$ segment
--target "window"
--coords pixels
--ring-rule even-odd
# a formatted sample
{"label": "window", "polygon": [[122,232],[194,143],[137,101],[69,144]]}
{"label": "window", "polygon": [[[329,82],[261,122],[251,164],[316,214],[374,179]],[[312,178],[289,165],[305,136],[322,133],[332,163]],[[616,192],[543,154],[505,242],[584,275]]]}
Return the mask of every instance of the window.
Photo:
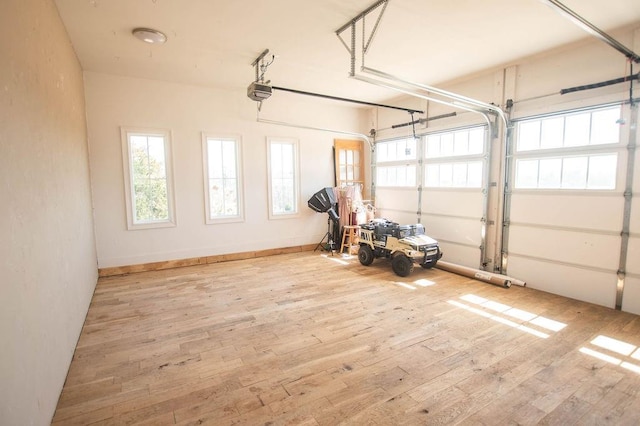
{"label": "window", "polygon": [[516,164],[516,188],[527,189],[533,188],[544,189],[615,189],[616,181],[617,153],[571,157],[527,159],[517,159]]}
{"label": "window", "polygon": [[426,135],[425,150],[425,166],[424,183],[425,187],[474,188],[481,188],[483,178],[483,159],[485,144],[486,130],[484,126],[475,127]]}
{"label": "window", "polygon": [[412,138],[408,138],[406,139],[395,140],[384,142],[376,143],[376,157],[378,162],[388,162],[408,160],[416,160],[416,139]]}
{"label": "window", "polygon": [[425,185],[428,187],[445,187],[468,188],[477,188],[481,187],[482,181],[482,161],[475,161],[473,162],[443,163],[427,164],[426,167]]}
{"label": "window", "polygon": [[363,142],[356,140],[343,140],[337,139],[334,142],[335,158],[336,182],[338,187],[349,186],[359,184],[362,188],[364,185],[364,175],[362,166],[364,159]]}
{"label": "window", "polygon": [[484,143],[485,131],[484,127],[475,127],[477,128],[466,129],[450,132],[431,134],[426,137],[426,158],[434,158],[473,155],[482,154],[484,150]]}
{"label": "window", "polygon": [[413,138],[400,139],[376,143],[376,178],[377,186],[384,187],[416,187],[417,183],[417,140]]}
{"label": "window", "polygon": [[123,156],[128,229],[139,229],[175,226],[172,179],[171,156],[171,141],[169,132],[161,130],[147,130],[122,128],[121,133],[123,148]]}
{"label": "window", "polygon": [[416,165],[404,165],[402,166],[377,166],[377,186],[398,187],[416,187]]}
{"label": "window", "polygon": [[557,116],[528,120],[518,123],[517,152],[563,148],[594,146],[619,143],[619,128],[618,121],[621,115],[621,107],[615,107],[583,112],[565,114]]}
{"label": "window", "polygon": [[620,135],[619,121],[621,114],[621,106],[616,106],[526,120],[517,123],[516,157],[515,168],[515,189],[571,189],[614,190],[616,186],[616,179],[618,156],[616,152],[612,152],[611,145],[619,144]]}
{"label": "window", "polygon": [[206,224],[216,223],[237,222],[243,221],[241,153],[241,143],[238,137],[219,137],[203,133],[203,140],[205,192]]}
{"label": "window", "polygon": [[295,140],[287,140],[270,138],[267,140],[268,162],[269,214],[270,219],[290,217],[299,213],[299,191],[298,162],[298,142]]}

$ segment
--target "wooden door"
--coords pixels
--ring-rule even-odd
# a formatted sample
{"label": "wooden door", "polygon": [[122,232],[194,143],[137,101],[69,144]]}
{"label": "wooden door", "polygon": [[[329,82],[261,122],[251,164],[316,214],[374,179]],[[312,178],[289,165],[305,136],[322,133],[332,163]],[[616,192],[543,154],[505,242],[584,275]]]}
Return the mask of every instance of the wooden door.
{"label": "wooden door", "polygon": [[357,140],[348,140],[334,139],[335,163],[336,185],[340,188],[346,186],[360,185],[361,192],[365,188],[364,171],[364,156],[363,141]]}

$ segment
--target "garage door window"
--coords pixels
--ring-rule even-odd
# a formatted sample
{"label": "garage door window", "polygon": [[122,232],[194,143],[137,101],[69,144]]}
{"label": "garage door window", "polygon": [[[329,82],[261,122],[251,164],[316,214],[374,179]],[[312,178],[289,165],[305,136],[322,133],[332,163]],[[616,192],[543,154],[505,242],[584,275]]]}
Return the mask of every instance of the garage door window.
{"label": "garage door window", "polygon": [[577,189],[614,190],[616,185],[616,176],[618,160],[618,155],[610,146],[619,144],[621,107],[617,106],[606,108],[521,121],[517,124],[515,178],[515,187],[521,189]]}
{"label": "garage door window", "polygon": [[416,187],[417,183],[416,173],[417,167],[417,146],[416,139],[412,138],[408,138],[377,143],[376,148],[376,157],[377,161],[376,178],[376,185],[382,187]]}
{"label": "garage door window", "polygon": [[474,127],[470,128],[431,134],[426,137],[425,168],[425,187],[481,188],[482,183],[483,163],[482,158],[484,154],[485,138],[485,127]]}
{"label": "garage door window", "polygon": [[516,188],[563,189],[615,189],[616,179],[617,153],[585,156],[533,159],[519,159],[516,163]]}
{"label": "garage door window", "polygon": [[594,146],[619,143],[619,121],[621,113],[620,106],[616,107],[537,119],[523,121],[518,124],[517,149],[518,152],[564,148]]}

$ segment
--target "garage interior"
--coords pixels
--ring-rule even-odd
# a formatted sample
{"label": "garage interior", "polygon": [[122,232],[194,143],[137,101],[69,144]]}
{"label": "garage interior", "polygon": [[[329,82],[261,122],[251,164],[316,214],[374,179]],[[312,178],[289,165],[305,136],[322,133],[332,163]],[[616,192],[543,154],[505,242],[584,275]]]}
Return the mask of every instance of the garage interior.
{"label": "garage interior", "polygon": [[[477,2],[398,0],[233,2],[197,0],[10,0],[0,3],[0,83],[2,232],[0,334],[5,342],[0,353],[0,424],[637,424],[640,420],[640,230],[638,132],[640,9],[636,1],[533,0]],[[399,277],[384,258],[365,267],[351,247],[343,251],[341,234],[327,238],[333,222],[357,227],[375,216],[403,224],[421,224],[443,251],[442,267],[416,269]],[[310,209],[306,202],[322,188],[334,188],[339,208],[335,213]],[[474,270],[475,278],[445,271],[445,262]],[[491,273],[509,277],[510,287],[486,282]]]}

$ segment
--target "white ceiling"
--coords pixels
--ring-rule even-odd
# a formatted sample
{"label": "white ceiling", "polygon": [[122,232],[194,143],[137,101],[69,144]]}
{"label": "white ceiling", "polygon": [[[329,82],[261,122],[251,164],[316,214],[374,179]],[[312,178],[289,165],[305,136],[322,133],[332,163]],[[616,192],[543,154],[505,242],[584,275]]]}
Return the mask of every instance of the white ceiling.
{"label": "white ceiling", "polygon": [[[395,96],[387,90],[349,79],[349,54],[334,32],[375,2],[367,0],[54,0],[84,70],[214,87],[244,88],[256,77],[251,62],[267,47],[276,57],[265,76],[278,86],[371,101],[381,101]],[[434,85],[515,61],[520,58],[546,51],[590,36],[543,2],[536,0],[390,0],[366,59],[367,65],[413,81]],[[640,0],[563,0],[564,4],[605,32],[640,23]],[[149,45],[132,37],[131,30],[136,27],[156,28],[167,34],[169,40],[163,45]],[[367,18],[367,28],[371,28],[375,20],[374,13]],[[343,34],[349,40],[349,30]],[[362,36],[358,30],[358,44]]]}

